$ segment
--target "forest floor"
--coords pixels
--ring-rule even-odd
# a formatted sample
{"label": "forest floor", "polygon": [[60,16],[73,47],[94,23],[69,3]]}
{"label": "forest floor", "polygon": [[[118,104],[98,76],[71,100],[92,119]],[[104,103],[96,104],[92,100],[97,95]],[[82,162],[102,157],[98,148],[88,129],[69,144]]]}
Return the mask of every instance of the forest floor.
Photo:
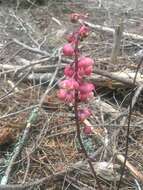
{"label": "forest floor", "polygon": [[[0,189],[25,189],[44,190],[48,189],[65,190],[89,190],[98,189],[96,181],[93,177],[83,153],[81,150],[76,137],[76,126],[74,116],[73,107],[64,104],[58,100],[57,96],[58,82],[63,78],[63,67],[71,61],[63,58],[59,54],[59,50],[66,42],[65,36],[74,30],[78,26],[75,24],[71,24],[69,20],[69,15],[74,12],[88,14],[87,24],[91,29],[89,37],[82,42],[81,47],[82,53],[90,56],[95,60],[94,71],[91,80],[96,86],[93,99],[85,105],[92,108],[92,117],[86,121],[93,127],[93,133],[90,135],[85,135],[82,130],[83,126],[81,124],[81,136],[86,150],[91,158],[100,183],[103,189],[108,190],[116,190],[118,186],[127,148],[126,144],[127,140],[127,129],[130,124],[130,132],[128,136],[128,152],[126,166],[121,184],[120,189],[125,190],[129,189],[134,190],[139,190],[143,189],[143,92],[143,66],[140,62],[143,56],[143,1],[106,0],[94,1],[95,0],[68,1],[62,2],[52,0],[41,6],[34,4],[24,8],[17,4],[6,3],[2,3],[0,9],[0,111]],[[123,24],[123,31],[116,62],[111,59],[114,49],[115,40],[114,29]]]}

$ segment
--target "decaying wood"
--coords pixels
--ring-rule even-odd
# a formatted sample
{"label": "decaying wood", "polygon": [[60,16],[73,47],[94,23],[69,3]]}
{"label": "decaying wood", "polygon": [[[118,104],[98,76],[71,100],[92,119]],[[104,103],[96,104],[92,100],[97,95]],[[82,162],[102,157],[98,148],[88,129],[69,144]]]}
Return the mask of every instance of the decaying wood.
{"label": "decaying wood", "polygon": [[[96,68],[94,69],[94,73],[100,75],[103,82],[103,78],[101,77],[106,77],[112,79],[110,80],[114,80],[127,85],[131,85],[132,87],[133,83],[133,80],[136,73],[129,70],[122,71],[116,72],[111,72],[109,73],[108,71],[104,71]],[[136,85],[138,85],[143,82],[143,75],[140,73],[137,74]],[[96,76],[93,74],[91,78],[94,82],[94,78],[96,82],[98,76]],[[99,82],[99,79],[98,80]]]}
{"label": "decaying wood", "polygon": [[121,22],[117,27],[116,25],[114,36],[114,42],[111,55],[111,62],[114,64],[116,64],[118,55],[119,55],[120,48],[122,36],[123,30],[123,22]]}

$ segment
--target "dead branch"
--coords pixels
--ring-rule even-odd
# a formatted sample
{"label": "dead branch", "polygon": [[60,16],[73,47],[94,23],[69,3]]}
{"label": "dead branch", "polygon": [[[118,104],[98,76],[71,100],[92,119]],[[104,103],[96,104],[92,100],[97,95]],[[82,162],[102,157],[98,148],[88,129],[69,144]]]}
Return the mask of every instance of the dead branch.
{"label": "dead branch", "polygon": [[27,45],[23,43],[16,39],[13,39],[13,41],[17,44],[21,46],[25,49],[27,49],[32,52],[46,56],[49,56],[49,53],[46,51],[42,50],[38,48],[34,48]]}
{"label": "dead branch", "polygon": [[[105,26],[99,25],[95,25],[89,22],[85,22],[85,24],[94,29],[98,31],[101,31],[114,35],[115,31],[113,28],[110,28]],[[123,32],[123,36],[129,38],[129,39],[140,40],[142,41],[143,40],[143,36],[136,34],[125,32]]]}
{"label": "dead branch", "polygon": [[[95,68],[94,70],[94,74],[95,73],[102,76],[107,77],[113,80],[115,80],[127,85],[131,85],[132,87],[133,83],[133,80],[136,73],[134,72],[132,72],[128,70],[123,72],[124,71],[118,72],[114,72],[108,73],[110,72],[105,71]],[[138,84],[143,82],[143,76],[139,73],[138,72],[136,83],[136,85],[140,85]],[[96,76],[93,75],[92,78],[94,81],[94,76],[96,79]]]}

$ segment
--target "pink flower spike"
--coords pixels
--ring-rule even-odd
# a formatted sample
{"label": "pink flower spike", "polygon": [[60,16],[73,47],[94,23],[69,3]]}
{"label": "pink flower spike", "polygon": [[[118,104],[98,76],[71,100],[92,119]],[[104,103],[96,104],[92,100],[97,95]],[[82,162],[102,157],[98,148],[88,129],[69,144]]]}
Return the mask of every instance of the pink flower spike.
{"label": "pink flower spike", "polygon": [[73,56],[74,54],[74,49],[70,43],[69,44],[65,44],[63,48],[63,54],[66,56]]}
{"label": "pink flower spike", "polygon": [[92,127],[90,126],[86,126],[83,128],[83,132],[87,135],[90,135],[92,132]]}
{"label": "pink flower spike", "polygon": [[66,66],[64,70],[64,75],[68,77],[72,77],[74,73],[74,69],[70,66]]}

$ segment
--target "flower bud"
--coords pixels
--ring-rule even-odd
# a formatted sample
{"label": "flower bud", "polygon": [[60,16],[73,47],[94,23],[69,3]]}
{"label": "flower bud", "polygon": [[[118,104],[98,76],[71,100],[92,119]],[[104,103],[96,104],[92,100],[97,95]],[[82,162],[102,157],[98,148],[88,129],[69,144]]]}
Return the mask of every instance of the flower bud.
{"label": "flower bud", "polygon": [[60,82],[60,84],[59,84],[61,88],[67,89],[70,90],[74,90],[79,88],[79,86],[78,82],[74,79],[70,78],[72,79],[67,79]]}
{"label": "flower bud", "polygon": [[87,67],[84,69],[84,71],[85,75],[89,76],[89,74],[90,76],[93,71],[93,66],[92,65]]}
{"label": "flower bud", "polygon": [[81,26],[81,28],[79,30],[79,34],[81,38],[84,38],[88,36],[89,34],[89,28],[86,26],[85,25]]}
{"label": "flower bud", "polygon": [[81,83],[79,87],[80,94],[81,93],[89,93],[93,91],[94,89],[94,85],[91,83],[84,82],[86,83]]}
{"label": "flower bud", "polygon": [[70,18],[71,22],[75,23],[79,20],[80,16],[80,14],[76,13],[72,13],[70,16]]}
{"label": "flower bud", "polygon": [[62,101],[66,103],[73,103],[74,101],[74,91],[69,91],[64,89],[60,89],[57,93],[58,98]]}
{"label": "flower bud", "polygon": [[63,50],[63,54],[66,56],[73,56],[74,54],[74,49],[70,43],[65,45],[64,44]]}
{"label": "flower bud", "polygon": [[58,89],[57,95],[59,99],[63,101],[64,100],[65,100],[67,92],[65,91],[67,90],[61,89],[59,91]]}
{"label": "flower bud", "polygon": [[92,133],[92,129],[91,126],[86,126],[83,128],[83,132],[87,135],[90,135]]}
{"label": "flower bud", "polygon": [[75,91],[68,91],[66,95],[65,102],[68,103],[73,103],[75,101],[74,92]]}
{"label": "flower bud", "polygon": [[78,112],[78,116],[81,122],[82,121],[83,121],[88,118],[91,114],[91,110],[87,108],[83,108],[85,109],[80,109]]}
{"label": "flower bud", "polygon": [[72,77],[74,73],[74,69],[70,66],[66,66],[64,70],[64,75],[68,77]]}
{"label": "flower bud", "polygon": [[81,93],[79,95],[79,100],[82,101],[87,101],[88,99],[88,93],[83,93],[85,94]]}
{"label": "flower bud", "polygon": [[94,93],[93,92],[89,92],[87,93],[79,93],[79,100],[82,101],[86,101],[93,97],[94,95]]}
{"label": "flower bud", "polygon": [[70,35],[66,36],[66,40],[70,43],[75,43],[75,38],[74,34],[68,34]]}
{"label": "flower bud", "polygon": [[88,57],[83,57],[79,60],[78,64],[79,68],[81,67],[85,67],[92,66],[94,64],[94,60]]}

